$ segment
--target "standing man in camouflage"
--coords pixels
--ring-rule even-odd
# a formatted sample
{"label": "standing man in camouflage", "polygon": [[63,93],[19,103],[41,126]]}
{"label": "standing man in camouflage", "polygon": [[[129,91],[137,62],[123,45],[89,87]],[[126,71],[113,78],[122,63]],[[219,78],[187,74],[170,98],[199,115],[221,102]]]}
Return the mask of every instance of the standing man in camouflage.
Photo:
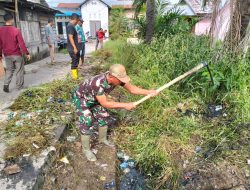
{"label": "standing man in camouflage", "polygon": [[73,101],[76,107],[76,111],[79,118],[79,126],[81,133],[82,148],[84,153],[89,161],[97,161],[96,156],[91,152],[90,147],[90,137],[93,132],[93,122],[96,121],[98,122],[99,130],[99,142],[111,147],[114,146],[111,142],[107,140],[107,133],[109,121],[110,116],[106,109],[122,109],[131,110],[135,107],[134,103],[125,103],[109,101],[107,100],[107,96],[115,87],[120,86],[124,88],[132,94],[141,95],[150,95],[154,96],[157,95],[156,90],[146,90],[135,86],[129,83],[130,79],[127,75],[124,65],[116,64],[111,66],[108,72],[95,76],[93,78],[86,80],[82,83],[79,86],[73,94]]}

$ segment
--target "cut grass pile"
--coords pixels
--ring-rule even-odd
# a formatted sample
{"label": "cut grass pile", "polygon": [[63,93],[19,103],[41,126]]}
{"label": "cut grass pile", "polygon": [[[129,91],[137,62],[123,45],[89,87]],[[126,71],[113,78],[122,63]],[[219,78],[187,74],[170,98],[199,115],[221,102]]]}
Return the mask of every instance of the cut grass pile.
{"label": "cut grass pile", "polygon": [[73,108],[69,102],[70,102],[71,97],[70,93],[73,89],[77,82],[70,79],[64,80],[56,80],[50,83],[42,85],[37,87],[33,87],[26,90],[18,97],[10,108],[15,115],[12,119],[10,118],[8,122],[4,127],[4,136],[7,143],[7,147],[5,155],[5,159],[14,159],[24,155],[25,154],[35,154],[39,152],[45,148],[51,145],[54,137],[54,128],[68,123],[71,116],[72,118]]}

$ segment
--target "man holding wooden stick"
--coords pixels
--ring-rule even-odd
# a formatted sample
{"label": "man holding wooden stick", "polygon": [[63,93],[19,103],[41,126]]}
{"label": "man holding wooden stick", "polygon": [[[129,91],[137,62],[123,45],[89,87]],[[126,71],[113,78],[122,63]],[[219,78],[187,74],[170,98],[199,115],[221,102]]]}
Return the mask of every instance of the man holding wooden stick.
{"label": "man holding wooden stick", "polygon": [[78,86],[77,90],[73,94],[72,98],[74,103],[76,107],[76,112],[79,118],[79,126],[81,133],[82,148],[83,152],[86,156],[89,161],[97,161],[96,157],[90,149],[90,137],[92,133],[93,127],[93,121],[97,120],[99,129],[99,142],[111,147],[114,146],[111,142],[107,140],[107,133],[109,122],[109,118],[110,116],[106,109],[122,109],[131,110],[135,107],[135,103],[125,103],[110,101],[108,101],[107,96],[115,87],[120,86],[122,87],[132,94],[150,96],[152,97],[157,95],[159,93],[155,90],[148,90],[140,88],[129,83],[131,79],[127,76],[126,71],[124,65],[116,64],[111,66],[108,72],[95,76],[93,78],[86,80]]}

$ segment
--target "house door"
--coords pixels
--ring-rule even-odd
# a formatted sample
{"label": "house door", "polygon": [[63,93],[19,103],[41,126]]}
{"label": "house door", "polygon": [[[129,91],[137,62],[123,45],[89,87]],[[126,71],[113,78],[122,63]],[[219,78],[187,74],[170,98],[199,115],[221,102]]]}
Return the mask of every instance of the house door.
{"label": "house door", "polygon": [[101,21],[90,21],[90,35],[92,38],[96,38],[96,31],[98,31],[101,27]]}

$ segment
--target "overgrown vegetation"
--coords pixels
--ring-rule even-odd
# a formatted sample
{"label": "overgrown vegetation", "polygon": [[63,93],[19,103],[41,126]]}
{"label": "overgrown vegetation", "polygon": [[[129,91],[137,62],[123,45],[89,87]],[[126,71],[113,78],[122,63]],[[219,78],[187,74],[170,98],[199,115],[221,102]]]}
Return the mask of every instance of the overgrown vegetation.
{"label": "overgrown vegetation", "polygon": [[110,38],[114,40],[115,39],[122,38],[120,37],[125,37],[129,35],[131,29],[129,27],[129,19],[126,17],[125,16],[124,9],[120,8],[116,8],[118,9],[113,9],[111,10],[110,23]]}
{"label": "overgrown vegetation", "polygon": [[[218,48],[210,48],[208,38],[194,36],[191,34],[181,33],[177,35],[170,35],[166,38],[162,37],[157,38],[149,45],[142,44],[138,46],[127,45],[123,40],[107,42],[105,49],[113,55],[106,61],[110,64],[115,63],[121,63],[126,66],[134,84],[147,88],[156,88],[162,85],[195,66],[202,61],[207,61],[210,65],[215,83],[212,87],[206,68],[182,81],[178,84],[165,91],[159,96],[146,102],[134,111],[128,114],[120,112],[122,120],[121,126],[116,132],[116,141],[120,148],[125,150],[131,154],[137,160],[139,167],[143,170],[150,181],[151,189],[181,189],[180,185],[184,168],[183,165],[184,161],[189,160],[190,165],[195,168],[198,162],[218,162],[221,160],[227,161],[240,167],[246,166],[246,162],[249,157],[250,140],[249,135],[249,125],[246,124],[250,121],[250,91],[249,87],[250,75],[250,71],[249,58],[243,59],[241,55],[233,56],[230,54],[224,54],[218,57]],[[222,105],[224,114],[214,118],[209,116],[208,104]],[[140,97],[130,96],[126,97],[128,101],[136,101]],[[196,153],[195,152],[196,147],[201,147],[201,151]]]}

